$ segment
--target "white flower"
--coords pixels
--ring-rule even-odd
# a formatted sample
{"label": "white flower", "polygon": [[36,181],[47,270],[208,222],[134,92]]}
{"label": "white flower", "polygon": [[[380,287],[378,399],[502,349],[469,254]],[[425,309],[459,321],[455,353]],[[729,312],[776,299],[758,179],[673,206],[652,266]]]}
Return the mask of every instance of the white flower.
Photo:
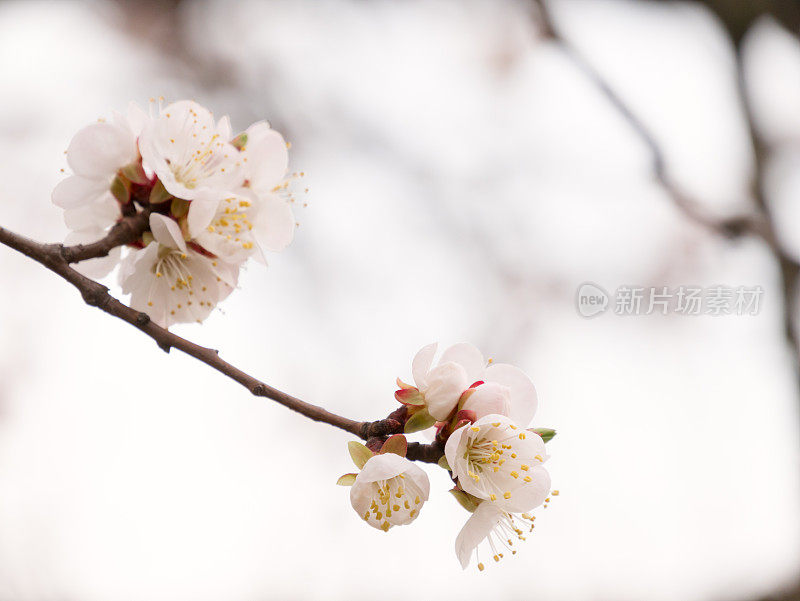
{"label": "white flower", "polygon": [[212,204],[219,201],[240,185],[243,180],[238,150],[230,143],[231,132],[229,120],[225,117],[217,123],[210,111],[193,101],[184,100],[167,105],[144,127],[139,140],[139,146],[144,166],[156,174],[166,190],[175,197],[189,201],[198,200]]}
{"label": "white flower", "polygon": [[484,570],[484,564],[480,562],[478,547],[485,539],[488,543],[493,559],[498,562],[504,555],[501,549],[506,549],[516,554],[515,550],[511,549],[514,539],[525,540],[523,526],[530,532],[533,528],[533,516],[526,513],[516,515],[502,510],[492,503],[483,501],[479,504],[465,524],[456,539],[455,546],[456,553],[463,569],[468,566],[472,556],[476,555],[479,570]]}
{"label": "white flower", "polygon": [[431,368],[438,344],[433,343],[424,347],[417,353],[412,362],[412,372],[416,386],[422,394],[429,413],[438,421],[446,420],[456,406],[461,395],[484,373],[485,361],[479,350],[468,342],[454,345],[445,350],[436,367]]}
{"label": "white flower", "polygon": [[202,322],[220,301],[227,297],[236,285],[240,265],[231,264],[206,255],[186,245],[176,222],[160,214],[151,214],[150,225],[154,240],[144,248],[130,253],[123,262],[120,272],[120,282],[124,293],[131,294],[131,307],[146,313],[158,324],[165,327],[182,322]]}
{"label": "white flower", "polygon": [[197,201],[190,203],[187,222],[189,234],[192,240],[211,253],[229,262],[241,262],[260,249],[254,229],[258,220],[260,203],[244,196],[230,195],[215,207],[210,204]]}
{"label": "white flower", "polygon": [[393,453],[373,455],[367,461],[357,475],[350,491],[350,498],[353,508],[367,523],[375,528],[387,531],[393,526],[405,525],[416,519],[423,504],[428,500],[430,486],[427,474],[419,467],[404,457]]}
{"label": "white flower", "polygon": [[288,183],[286,176],[288,165],[288,152],[286,143],[283,137],[264,122],[257,122],[249,127],[240,138],[244,141],[241,150],[241,159],[244,178],[243,188],[259,201],[259,218],[257,223],[256,232],[260,246],[265,250],[277,252],[286,247],[293,239],[296,223],[287,195]]}
{"label": "white flower", "polygon": [[547,458],[544,442],[539,435],[519,427],[508,417],[501,415],[486,415],[473,424],[462,427],[451,434],[445,445],[446,459],[462,490],[478,498],[490,501],[500,509],[512,513],[529,511],[543,503],[551,486],[549,474],[541,465]]}
{"label": "white flower", "polygon": [[[67,161],[74,174],[61,181],[52,192],[52,202],[64,210],[64,219],[67,226],[73,232],[65,239],[67,244],[89,243],[101,239],[112,225],[122,217],[119,203],[111,192],[111,185],[120,170],[139,160],[137,138],[147,118],[144,112],[132,102],[126,116],[114,112],[113,122],[100,122],[87,126],[76,133],[67,149]],[[121,250],[115,247],[108,256],[83,262],[77,268],[89,277],[104,277],[119,261]]]}
{"label": "white flower", "polygon": [[515,423],[526,427],[531,421],[536,411],[538,403],[536,389],[528,376],[519,368],[505,364],[492,364],[477,378],[483,383],[470,392],[461,409],[474,411],[477,419],[492,414],[498,414],[510,417]]}
{"label": "white flower", "polygon": [[528,376],[518,368],[505,364],[493,364],[488,366],[482,354],[474,345],[467,343],[456,344],[445,350],[436,367],[431,367],[438,345],[434,343],[422,348],[413,359],[412,372],[417,388],[422,395],[429,413],[438,421],[446,420],[455,408],[473,411],[477,419],[490,414],[509,415],[517,424],[527,425],[534,416],[537,406],[536,389]]}

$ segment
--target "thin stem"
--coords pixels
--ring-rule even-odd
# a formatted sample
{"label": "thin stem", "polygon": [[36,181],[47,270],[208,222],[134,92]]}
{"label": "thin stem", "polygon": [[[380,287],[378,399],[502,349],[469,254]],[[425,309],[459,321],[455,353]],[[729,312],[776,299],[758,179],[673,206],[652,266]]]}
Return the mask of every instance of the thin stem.
{"label": "thin stem", "polygon": [[[138,238],[141,234],[138,228],[146,221],[146,215],[141,213],[135,216],[125,218],[102,240],[92,244],[78,247],[65,247],[59,244],[41,244],[4,228],[0,227],[0,242],[41,264],[77,288],[86,303],[126,322],[140,330],[154,340],[161,349],[167,352],[175,348],[193,357],[245,387],[254,395],[268,398],[312,420],[328,424],[348,432],[365,440],[374,436],[385,436],[401,429],[403,424],[391,418],[370,422],[360,422],[335,414],[276,389],[248,374],[220,358],[217,350],[201,346],[179,336],[152,322],[147,314],[133,309],[110,295],[106,287],[82,275],[70,266],[70,262],[103,256],[116,245]],[[433,456],[437,451],[426,448],[433,445],[418,445],[408,458],[436,462]]]}

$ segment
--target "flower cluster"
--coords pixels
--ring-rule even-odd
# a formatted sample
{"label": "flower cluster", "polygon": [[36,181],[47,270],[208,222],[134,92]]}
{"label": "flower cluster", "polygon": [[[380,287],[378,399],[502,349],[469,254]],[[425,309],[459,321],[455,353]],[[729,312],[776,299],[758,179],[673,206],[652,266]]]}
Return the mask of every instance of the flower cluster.
{"label": "flower cluster", "polygon": [[70,244],[87,243],[101,239],[121,219],[149,210],[149,226],[139,238],[127,245],[125,257],[117,246],[106,257],[87,260],[77,267],[89,277],[105,277],[119,264],[119,279],[123,292],[131,295],[130,306],[148,314],[153,321],[165,327],[182,322],[202,322],[236,286],[240,269],[250,257],[264,262],[264,251],[280,251],[292,241],[295,225],[287,175],[288,153],[284,138],[263,121],[234,136],[227,116],[216,120],[209,110],[192,101],[181,101],[162,107],[151,106],[149,115],[132,103],[126,115],[116,113],[110,122],[102,121],[85,127],[73,137],[66,154],[72,173],[53,190],[53,202],[64,210],[64,219],[71,232],[65,241]]}
{"label": "flower cluster", "polygon": [[[456,538],[456,554],[464,569],[486,540],[494,560],[499,561],[507,550],[514,554],[514,540],[525,540],[525,534],[533,528],[534,517],[529,512],[549,501],[551,490],[550,476],[543,465],[548,459],[544,444],[556,434],[552,429],[527,429],[537,409],[537,391],[528,376],[514,365],[488,363],[477,348],[470,344],[463,343],[448,347],[434,367],[437,344],[428,345],[418,352],[412,363],[413,386],[398,380],[399,390],[394,394],[404,409],[391,415],[402,420],[401,426],[405,434],[423,430],[430,431],[436,447],[444,450],[439,465],[449,471],[455,486],[450,492],[471,515]],[[405,457],[408,446],[404,434],[399,433],[386,438],[369,439],[366,446],[350,442],[350,453],[360,472],[342,476],[337,483],[351,486],[351,503],[358,514],[371,526],[387,531],[393,526],[408,524],[416,518],[429,493],[429,483],[425,473]],[[485,567],[478,557],[478,569]]]}

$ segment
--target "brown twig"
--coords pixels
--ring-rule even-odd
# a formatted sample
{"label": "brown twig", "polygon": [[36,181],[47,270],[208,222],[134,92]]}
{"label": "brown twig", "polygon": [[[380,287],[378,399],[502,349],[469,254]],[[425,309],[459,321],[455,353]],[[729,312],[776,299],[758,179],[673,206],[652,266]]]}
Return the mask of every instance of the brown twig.
{"label": "brown twig", "polygon": [[671,198],[675,206],[690,220],[706,228],[712,233],[728,238],[735,238],[745,235],[752,235],[762,240],[769,248],[780,268],[783,293],[783,303],[786,337],[796,358],[800,358],[800,335],[796,330],[795,294],[800,274],[800,264],[786,252],[777,237],[774,221],[766,199],[763,178],[767,149],[758,135],[754,122],[754,116],[748,97],[741,56],[741,37],[733,39],[737,52],[738,90],[755,153],[755,174],[752,193],[756,202],[756,211],[751,215],[744,215],[728,218],[718,218],[703,210],[700,204],[686,195],[668,176],[664,152],[650,130],[608,83],[600,73],[555,26],[545,0],[532,0],[538,11],[539,23],[543,35],[558,45],[574,64],[595,86],[645,144],[651,155],[654,176]]}
{"label": "brown twig", "polygon": [[[402,424],[391,415],[387,419],[370,422],[360,422],[335,414],[276,389],[246,373],[220,358],[218,351],[197,344],[183,338],[152,322],[147,314],[134,310],[109,294],[108,288],[84,276],[71,267],[69,263],[106,255],[110,249],[122,243],[136,239],[142,233],[139,229],[146,220],[145,214],[141,213],[136,216],[125,218],[111,230],[107,237],[93,244],[71,247],[55,244],[42,244],[0,227],[0,242],[45,266],[78,289],[86,303],[99,309],[132,325],[153,339],[161,349],[167,352],[175,348],[193,357],[242,385],[254,395],[268,398],[312,420],[322,422],[344,430],[365,440],[374,436],[384,436],[402,430]],[[440,447],[433,445],[410,445],[408,457],[415,460],[435,463],[441,455]]]}
{"label": "brown twig", "polygon": [[763,237],[768,235],[768,230],[759,218],[752,216],[738,216],[727,218],[718,218],[705,211],[699,203],[689,197],[669,176],[667,172],[664,152],[650,130],[623,99],[610,85],[596,68],[568,39],[563,36],[555,25],[545,0],[533,0],[538,12],[539,24],[543,36],[558,45],[561,50],[594,86],[640,138],[647,148],[652,158],[652,170],[655,178],[672,199],[674,205],[689,219],[716,234],[729,238],[735,238],[748,233]]}

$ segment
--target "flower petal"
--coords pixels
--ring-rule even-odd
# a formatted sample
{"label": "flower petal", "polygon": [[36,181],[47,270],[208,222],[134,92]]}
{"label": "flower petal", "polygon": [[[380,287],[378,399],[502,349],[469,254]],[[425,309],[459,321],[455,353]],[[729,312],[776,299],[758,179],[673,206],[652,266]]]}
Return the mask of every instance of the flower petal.
{"label": "flower petal", "polygon": [[179,226],[176,221],[158,213],[151,213],[149,220],[150,228],[156,241],[165,246],[172,248],[178,249],[185,253],[187,248]]}
{"label": "flower petal", "polygon": [[291,208],[285,200],[273,194],[268,194],[261,197],[261,208],[256,216],[255,231],[259,245],[266,250],[276,252],[280,251],[290,244],[293,239],[296,226],[295,218]]}
{"label": "flower petal", "polygon": [[510,388],[511,408],[510,417],[518,425],[525,427],[530,423],[537,409],[538,401],[535,387],[527,374],[518,368],[507,364],[496,364],[488,366],[483,377],[485,382],[495,382]]}
{"label": "flower petal", "polygon": [[288,166],[288,153],[285,141],[281,135],[264,122],[259,122],[250,126],[246,131],[248,138],[244,153],[247,159],[248,166],[247,175],[253,189],[259,192],[268,191],[281,182],[286,173]]}
{"label": "flower petal", "polygon": [[463,570],[467,567],[476,548],[492,531],[501,519],[502,513],[489,502],[481,502],[460,531],[455,542],[455,551]]}
{"label": "flower petal", "polygon": [[198,198],[190,203],[187,220],[189,235],[193,238],[206,229],[209,225],[218,211],[220,203],[220,199]]}
{"label": "flower petal", "polygon": [[57,184],[52,193],[52,201],[55,205],[64,209],[71,209],[86,205],[95,202],[105,193],[109,193],[109,183],[103,180],[91,179],[74,175],[63,180]]}
{"label": "flower petal", "polygon": [[110,123],[97,123],[79,130],[72,140],[67,151],[67,162],[76,174],[90,178],[109,178],[120,168],[134,161],[137,155],[136,142],[130,132]]}
{"label": "flower petal", "polygon": [[475,346],[469,343],[459,343],[448,348],[444,352],[439,362],[441,364],[450,361],[460,364],[466,372],[470,384],[480,379],[486,366],[486,363],[482,354]]}
{"label": "flower petal", "polygon": [[102,195],[96,202],[87,205],[65,210],[63,216],[65,224],[69,229],[74,231],[100,229],[104,229],[113,225],[121,216],[119,205],[110,193]]}
{"label": "flower petal", "polygon": [[373,482],[392,478],[414,467],[413,463],[407,459],[391,453],[381,455],[376,455],[369,459],[359,473],[355,482]]}
{"label": "flower petal", "polygon": [[425,385],[426,378],[432,364],[438,345],[437,343],[431,343],[422,348],[415,356],[412,362],[412,373],[416,386],[419,388]]}
{"label": "flower petal", "polygon": [[490,414],[498,414],[506,416],[511,414],[512,408],[510,388],[496,382],[486,382],[473,390],[461,409],[474,411],[478,419]]}

